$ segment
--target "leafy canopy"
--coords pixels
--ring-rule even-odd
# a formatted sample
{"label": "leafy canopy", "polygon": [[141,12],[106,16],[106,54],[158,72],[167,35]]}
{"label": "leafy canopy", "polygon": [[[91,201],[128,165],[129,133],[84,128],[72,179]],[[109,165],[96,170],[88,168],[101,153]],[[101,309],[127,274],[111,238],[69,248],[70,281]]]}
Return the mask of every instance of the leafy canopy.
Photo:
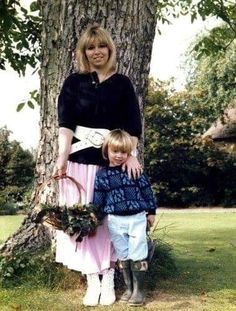
{"label": "leafy canopy", "polygon": [[20,1],[16,0],[1,0],[0,5],[0,69],[5,70],[7,63],[20,75],[24,75],[27,65],[35,68],[39,61],[40,51],[41,18],[37,15],[31,13],[39,11],[38,10],[37,2],[32,2],[30,8],[30,12],[21,5]]}
{"label": "leafy canopy", "polygon": [[[224,111],[227,107],[235,105],[236,91],[236,82],[235,78],[236,66],[236,40],[230,44],[225,52],[219,51],[216,53],[204,54],[203,53],[199,59],[198,51],[194,52],[190,49],[186,66],[186,69],[188,66],[188,78],[186,88],[193,104],[200,110],[208,116],[207,126],[208,126],[218,118]],[[211,36],[214,29],[207,35],[205,35],[205,39]],[[226,43],[227,39],[226,39],[221,41]]]}
{"label": "leafy canopy", "polygon": [[171,18],[176,18],[182,15],[189,15],[192,23],[199,17],[205,20],[209,17],[215,17],[222,22],[220,26],[215,27],[210,36],[203,37],[194,47],[195,52],[196,51],[199,58],[203,55],[208,55],[212,53],[216,54],[221,51],[221,52],[225,52],[227,49],[236,38],[236,6],[234,0],[199,0],[201,1],[193,0],[160,0],[158,5],[159,9],[157,13],[158,19],[164,23],[170,23]]}
{"label": "leafy canopy", "polygon": [[[21,75],[25,75],[26,66],[29,65],[35,69],[40,59],[40,54],[41,42],[40,42],[42,22],[39,9],[39,1],[32,1],[29,11],[23,7],[19,0],[1,0],[0,5],[0,69],[5,70],[7,63]],[[163,23],[171,23],[171,18],[189,14],[192,22],[200,16],[204,21],[207,17],[214,16],[220,19],[224,24],[224,29],[217,29],[211,39],[209,38],[198,45],[198,50],[208,51],[214,49],[226,49],[227,47],[235,37],[236,31],[236,8],[234,0],[166,0],[158,0],[158,9],[156,15],[158,20]],[[227,37],[228,41],[226,45],[221,44],[221,37]],[[161,31],[157,28],[159,32]]]}

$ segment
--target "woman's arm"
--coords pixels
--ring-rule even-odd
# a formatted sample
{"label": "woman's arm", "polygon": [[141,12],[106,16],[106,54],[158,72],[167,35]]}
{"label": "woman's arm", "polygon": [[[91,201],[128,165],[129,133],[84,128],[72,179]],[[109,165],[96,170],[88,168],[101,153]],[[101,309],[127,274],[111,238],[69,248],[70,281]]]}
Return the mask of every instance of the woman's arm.
{"label": "woman's arm", "polygon": [[53,175],[61,176],[66,174],[67,166],[67,162],[69,155],[71,147],[71,143],[73,135],[73,131],[72,130],[67,128],[61,127],[59,130],[58,142],[59,148],[58,157],[53,171]]}
{"label": "woman's arm", "polygon": [[138,143],[138,139],[141,135],[142,131],[142,127],[140,110],[138,100],[133,85],[128,77],[124,77],[124,99],[122,103],[122,108],[124,113],[124,117],[123,122],[125,132],[126,131],[131,135],[133,143],[133,148],[132,155],[129,156],[127,160],[123,165],[123,170],[127,170],[129,178],[138,178],[142,172],[142,167],[138,160],[136,156],[137,145]]}
{"label": "woman's arm", "polygon": [[132,155],[130,155],[126,161],[122,166],[123,170],[127,170],[127,171],[129,178],[139,178],[141,174],[143,171],[142,166],[139,162],[136,156],[136,151],[138,142],[138,138],[134,136],[132,136],[133,148]]}

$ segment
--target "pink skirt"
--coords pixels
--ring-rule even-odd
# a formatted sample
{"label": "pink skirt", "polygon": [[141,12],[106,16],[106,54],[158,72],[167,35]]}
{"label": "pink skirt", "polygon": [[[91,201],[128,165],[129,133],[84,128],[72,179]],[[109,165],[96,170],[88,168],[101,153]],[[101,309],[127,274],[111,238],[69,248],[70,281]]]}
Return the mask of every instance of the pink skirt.
{"label": "pink skirt", "polygon": [[[65,265],[70,269],[83,272],[81,274],[101,273],[110,267],[112,262],[117,260],[114,249],[112,245],[107,225],[107,219],[105,218],[102,225],[97,228],[96,235],[89,237],[84,237],[82,242],[75,242],[76,236],[71,237],[63,232],[61,231],[57,231],[56,238],[57,241],[56,246],[56,261]],[[60,181],[59,192],[59,199],[60,205],[65,205],[69,206],[79,202],[85,204],[93,201],[93,197],[95,176],[99,167],[95,165],[88,165],[69,162],[68,163],[67,175],[73,177],[82,185],[85,190],[81,192],[81,199],[78,190],[74,184],[68,179],[64,179]]]}

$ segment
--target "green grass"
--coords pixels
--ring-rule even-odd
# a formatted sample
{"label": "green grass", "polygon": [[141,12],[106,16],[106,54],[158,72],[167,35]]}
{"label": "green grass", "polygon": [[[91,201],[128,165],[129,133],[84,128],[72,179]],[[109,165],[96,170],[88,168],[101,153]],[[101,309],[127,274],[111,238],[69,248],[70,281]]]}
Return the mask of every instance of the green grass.
{"label": "green grass", "polygon": [[[164,280],[160,279],[155,286],[154,290],[148,292],[145,306],[134,308],[138,311],[151,310],[170,311],[168,310],[199,311],[231,311],[236,310],[236,213],[217,213],[213,212],[205,213],[190,213],[192,212],[180,213],[174,213],[158,214],[158,227],[154,234],[172,245],[178,271],[173,277]],[[10,289],[0,289],[0,311],[22,310],[27,311],[37,310],[44,311],[63,311],[92,310],[92,308],[87,308],[82,305],[82,299],[84,291],[84,287],[79,280],[77,285],[74,284],[67,289],[67,285],[70,281],[71,274],[68,271],[68,276],[63,287],[61,286],[56,289],[51,290],[47,288],[43,288],[25,285]],[[116,311],[125,310],[127,311],[135,309],[124,304],[118,302],[111,306],[98,306],[95,310],[112,310]],[[0,240],[4,238],[0,234]],[[75,273],[73,280],[77,277]]]}
{"label": "green grass", "polygon": [[183,310],[236,310],[236,213],[218,213],[211,212],[207,213],[166,213],[158,216],[159,226],[166,229],[154,233],[172,245],[178,269],[178,276],[173,279],[161,281],[158,287],[160,292],[164,294],[164,301],[167,294],[184,301],[173,304],[177,307],[182,305]]}
{"label": "green grass", "polygon": [[1,244],[12,234],[18,229],[24,217],[23,215],[14,215],[10,216],[0,216],[0,244]]}

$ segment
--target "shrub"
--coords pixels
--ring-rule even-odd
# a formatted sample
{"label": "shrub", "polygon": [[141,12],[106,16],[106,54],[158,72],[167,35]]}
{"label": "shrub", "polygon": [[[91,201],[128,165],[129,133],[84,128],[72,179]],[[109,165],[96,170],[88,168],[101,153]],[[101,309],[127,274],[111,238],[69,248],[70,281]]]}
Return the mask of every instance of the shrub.
{"label": "shrub", "polygon": [[0,257],[0,278],[1,286],[5,288],[18,286],[23,284],[25,286],[37,288],[37,287],[60,288],[69,288],[78,286],[79,273],[74,272],[67,269],[63,267],[59,264],[55,263],[55,256],[52,251],[48,249],[40,252],[36,254],[34,253],[16,253],[9,256],[4,256]]}
{"label": "shrub", "polygon": [[155,248],[153,257],[151,262],[149,266],[149,271],[147,275],[147,279],[146,284],[149,289],[155,289],[157,284],[160,279],[166,279],[171,278],[175,276],[177,272],[177,268],[175,263],[175,259],[172,252],[172,248],[171,245],[158,239],[154,239],[155,244]]}
{"label": "shrub", "polygon": [[[35,287],[33,288],[47,287],[51,289],[66,289],[70,288],[74,289],[84,284],[84,279],[79,272],[72,271],[61,265],[55,262],[55,254],[49,249],[35,253],[15,253],[10,256],[0,257],[0,283],[3,288],[9,288],[22,285],[26,287]],[[150,270],[147,275],[147,288],[154,289],[156,285],[161,278],[165,279],[174,275],[176,270],[174,259],[172,255],[172,251],[171,246],[158,240],[158,243],[155,244],[155,250],[152,262],[150,266]],[[116,268],[115,281],[117,289],[121,289],[124,285],[122,276],[118,268],[117,270]]]}
{"label": "shrub", "polygon": [[15,215],[17,213],[18,209],[18,207],[16,203],[12,202],[6,202],[0,205],[0,215]]}

